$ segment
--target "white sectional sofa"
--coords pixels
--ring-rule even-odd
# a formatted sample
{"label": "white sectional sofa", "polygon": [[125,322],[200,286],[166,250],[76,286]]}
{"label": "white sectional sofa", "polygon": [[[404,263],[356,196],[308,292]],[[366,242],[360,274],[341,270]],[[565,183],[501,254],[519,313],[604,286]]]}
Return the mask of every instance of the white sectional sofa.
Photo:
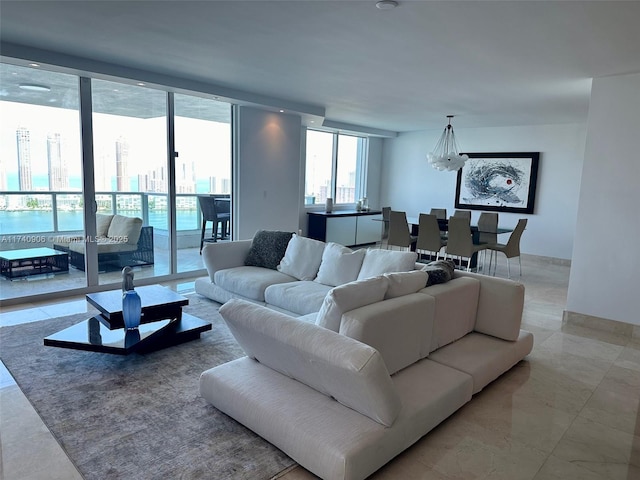
{"label": "white sectional sofa", "polygon": [[[224,303],[233,298],[239,298],[266,305],[294,316],[300,316],[318,312],[327,293],[336,286],[385,272],[405,271],[415,268],[417,253],[374,249],[355,251],[334,243],[326,243],[284,232],[258,232],[253,240],[206,244],[202,252],[203,260],[208,272],[208,277],[198,278],[195,283],[196,292],[220,303]],[[267,236],[265,248],[282,251],[270,259],[256,258],[252,251],[256,242],[261,242]],[[289,243],[281,241],[285,237]]]}
{"label": "white sectional sofa", "polygon": [[[470,400],[472,396],[524,358],[533,348],[533,334],[520,329],[525,289],[520,283],[471,273],[455,272],[451,281],[425,287],[428,274],[413,266],[406,271],[370,276],[329,288],[321,302],[318,298],[313,281],[282,277],[283,271],[259,272],[237,264],[249,249],[248,243],[243,254],[237,246],[222,247],[226,253],[205,258],[211,276],[196,284],[198,291],[226,304],[219,311],[247,356],[207,370],[200,377],[200,392],[205,399],[282,450],[302,466],[323,479],[364,479],[403,451]],[[258,289],[237,291],[243,271],[264,286],[266,275],[277,282],[265,287],[261,298]],[[301,297],[274,305],[269,302],[289,295]],[[288,288],[270,298],[270,287]],[[277,310],[284,308],[296,313],[298,318]],[[231,274],[232,269],[236,283],[224,283]],[[317,311],[305,314],[309,307],[310,302]]]}

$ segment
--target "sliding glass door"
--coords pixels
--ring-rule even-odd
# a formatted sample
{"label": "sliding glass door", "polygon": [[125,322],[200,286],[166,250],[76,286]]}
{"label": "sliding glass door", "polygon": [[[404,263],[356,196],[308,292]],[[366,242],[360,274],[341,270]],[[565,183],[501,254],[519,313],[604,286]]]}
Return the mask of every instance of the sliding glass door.
{"label": "sliding glass door", "polygon": [[[96,285],[119,285],[123,265],[133,265],[136,281],[149,284],[155,278],[176,276],[204,268],[199,248],[201,237],[201,216],[197,195],[226,197],[229,209],[231,192],[231,105],[208,98],[172,93],[143,85],[85,78],[46,71],[38,66],[27,67],[0,63],[3,96],[0,100],[0,252],[43,247],[69,253],[69,274],[44,274],[37,272],[12,281],[0,276],[0,301],[53,292],[79,292]],[[115,215],[124,220],[120,226],[108,222]],[[207,224],[207,236],[211,237],[212,223]],[[94,212],[97,228],[93,228]],[[130,245],[121,245],[123,239]]]}
{"label": "sliding glass door", "polygon": [[[175,160],[177,247],[177,272],[182,273],[204,268],[200,251],[202,216],[197,195],[215,196],[225,201],[216,202],[220,209],[230,207],[231,181],[231,108],[229,104],[210,99],[181,94],[174,94],[174,102],[175,148],[178,154]],[[212,237],[213,222],[207,222],[205,237]]]}
{"label": "sliding glass door", "polygon": [[37,264],[49,262],[53,257],[43,257],[39,260],[28,260],[36,252],[58,254],[50,250],[64,248],[72,238],[84,237],[81,149],[79,121],[79,95],[78,76],[45,71],[35,64],[29,67],[9,65],[2,62],[0,66],[0,79],[2,95],[0,99],[0,251],[13,255],[20,266],[13,271],[21,276],[11,281],[4,276],[0,277],[1,300],[41,293],[49,293],[84,287],[87,283],[84,274],[48,273]]}
{"label": "sliding glass door", "polygon": [[167,161],[166,92],[151,89],[138,85],[130,85],[100,80],[92,80],[94,167],[97,210],[100,220],[107,222],[109,216],[116,215],[127,218],[122,225],[111,223],[106,233],[98,221],[98,235],[109,234],[107,241],[111,236],[128,237],[129,245],[117,246],[109,244],[104,246],[98,245],[98,264],[101,283],[110,283],[117,279],[123,266],[127,264],[134,266],[136,279],[170,274],[170,251],[168,221],[169,216]]}

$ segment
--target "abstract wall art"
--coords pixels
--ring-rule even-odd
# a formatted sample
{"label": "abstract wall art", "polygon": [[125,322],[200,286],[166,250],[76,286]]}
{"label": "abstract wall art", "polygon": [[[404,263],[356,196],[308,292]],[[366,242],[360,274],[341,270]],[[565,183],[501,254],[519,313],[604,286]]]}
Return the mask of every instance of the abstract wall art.
{"label": "abstract wall art", "polygon": [[534,209],[537,175],[540,152],[509,152],[507,153],[467,153],[469,159],[458,172],[456,190],[455,207],[465,209],[532,214]]}

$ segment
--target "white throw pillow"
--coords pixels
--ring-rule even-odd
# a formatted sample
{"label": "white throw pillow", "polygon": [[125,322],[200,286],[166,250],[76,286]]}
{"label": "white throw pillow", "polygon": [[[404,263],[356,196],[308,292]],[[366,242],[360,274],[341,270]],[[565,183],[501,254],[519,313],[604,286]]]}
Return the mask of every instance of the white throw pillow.
{"label": "white throw pillow", "polygon": [[388,273],[383,276],[387,278],[389,285],[384,299],[389,299],[406,295],[417,292],[426,287],[429,276],[426,271],[418,270],[407,272],[400,272]]}
{"label": "white throw pillow", "polygon": [[317,276],[314,281],[331,286],[336,286],[345,284],[354,281],[358,276],[365,254],[365,250],[358,250],[354,251],[339,244],[329,242],[325,247]]}
{"label": "white throw pillow", "polygon": [[325,246],[324,242],[300,236],[293,234],[291,239],[288,244],[284,256],[277,267],[277,270],[303,281],[313,280],[316,276],[321,263]]}
{"label": "white throw pillow", "polygon": [[341,320],[343,313],[367,305],[383,300],[388,286],[388,280],[382,276],[381,276],[353,282],[333,288],[326,296],[320,310],[317,315],[316,324],[323,327],[334,331],[339,332]]}
{"label": "white throw pillow", "polygon": [[357,278],[359,280],[393,272],[403,272],[410,271],[415,269],[415,263],[417,259],[417,253],[408,251],[395,251],[383,249],[367,249],[365,257],[362,266]]}

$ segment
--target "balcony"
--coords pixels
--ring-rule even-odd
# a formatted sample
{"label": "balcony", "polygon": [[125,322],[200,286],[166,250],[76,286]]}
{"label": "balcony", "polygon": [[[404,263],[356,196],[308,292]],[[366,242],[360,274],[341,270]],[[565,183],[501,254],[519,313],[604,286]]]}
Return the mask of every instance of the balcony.
{"label": "balcony", "polygon": [[[76,191],[46,192],[39,191],[21,192],[0,191],[0,251],[45,247],[52,248],[54,239],[60,235],[69,236],[84,235],[82,194]],[[99,213],[135,216],[143,218],[143,225],[153,225],[154,237],[154,265],[134,268],[136,280],[171,274],[170,263],[168,216],[168,194],[140,192],[96,192],[96,201]],[[195,194],[178,194],[176,200],[177,245],[178,273],[195,272],[204,268],[199,252],[201,215]],[[87,286],[85,273],[70,266],[68,273],[27,276],[20,279],[10,280],[0,276],[0,300],[14,299],[26,296],[80,289]],[[120,286],[120,271],[99,273],[99,284]]]}

